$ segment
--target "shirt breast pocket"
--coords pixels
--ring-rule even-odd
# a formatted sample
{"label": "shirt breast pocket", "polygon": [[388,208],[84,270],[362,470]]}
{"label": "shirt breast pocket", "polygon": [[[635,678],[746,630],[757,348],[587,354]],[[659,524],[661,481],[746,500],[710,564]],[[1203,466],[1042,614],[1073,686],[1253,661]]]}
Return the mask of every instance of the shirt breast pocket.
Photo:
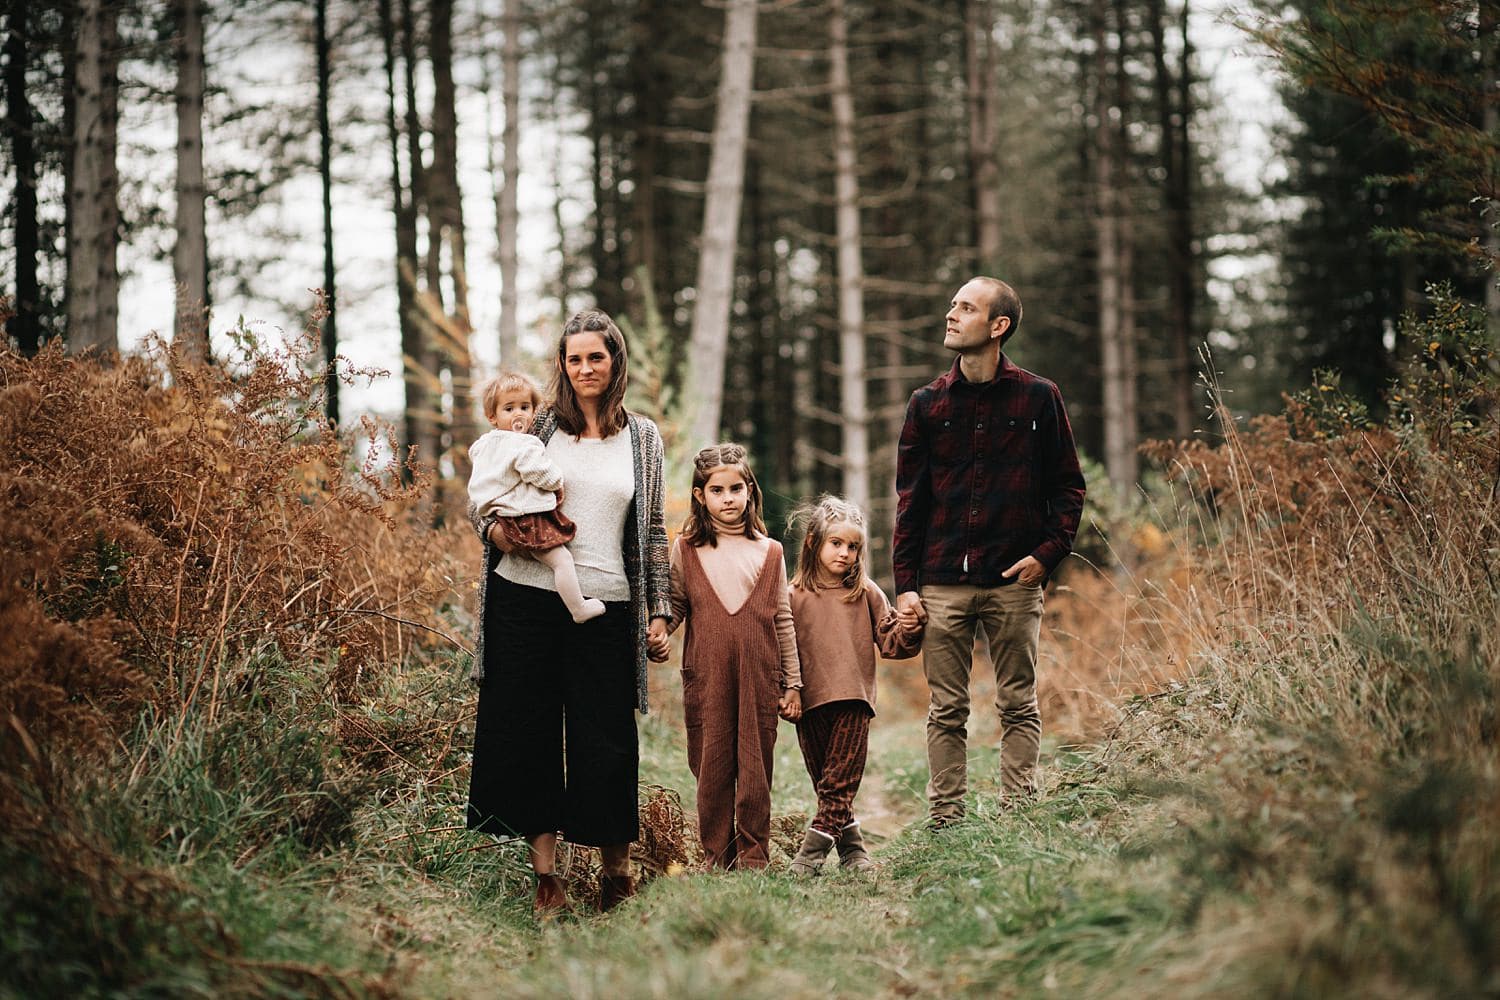
{"label": "shirt breast pocket", "polygon": [[997,433],[996,448],[1001,461],[1009,465],[1030,465],[1037,452],[1039,439],[1038,422],[1030,417],[1005,417],[996,421]]}
{"label": "shirt breast pocket", "polygon": [[931,459],[934,466],[941,468],[961,467],[971,460],[975,451],[972,429],[958,426],[958,422],[951,419],[934,420],[931,447]]}

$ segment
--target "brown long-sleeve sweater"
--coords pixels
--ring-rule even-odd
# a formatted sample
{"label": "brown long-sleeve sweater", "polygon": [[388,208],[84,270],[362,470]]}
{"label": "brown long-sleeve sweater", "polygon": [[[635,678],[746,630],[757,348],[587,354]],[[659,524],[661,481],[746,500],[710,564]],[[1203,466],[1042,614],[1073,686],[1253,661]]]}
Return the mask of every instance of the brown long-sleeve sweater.
{"label": "brown long-sleeve sweater", "polygon": [[864,701],[874,713],[876,701],[876,652],[886,659],[906,659],[920,651],[922,633],[902,631],[883,591],[873,581],[865,580],[865,601],[846,602],[846,591],[839,589],[808,590],[795,586],[788,588],[799,658],[802,668],[802,705],[804,712],[831,702],[846,700]]}

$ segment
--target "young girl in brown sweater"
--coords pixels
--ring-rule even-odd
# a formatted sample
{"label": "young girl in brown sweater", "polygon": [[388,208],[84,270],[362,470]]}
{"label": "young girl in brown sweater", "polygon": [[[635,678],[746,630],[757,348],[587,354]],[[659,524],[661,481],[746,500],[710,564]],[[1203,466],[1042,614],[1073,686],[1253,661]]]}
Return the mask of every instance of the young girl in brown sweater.
{"label": "young girl in brown sweater", "polygon": [[695,458],[690,513],[669,554],[673,629],[686,624],[682,674],[689,766],[696,780],[699,835],[709,866],[758,870],[768,864],[773,753],[778,715],[794,722],[800,715],[800,673],[781,545],[767,536],[760,492],[741,445],[722,444],[701,450]]}
{"label": "young girl in brown sweater", "polygon": [[866,576],[867,525],[862,510],[838,497],[824,496],[805,512],[807,527],[789,593],[803,683],[801,720],[796,723],[800,747],[818,799],[818,808],[791,868],[794,875],[815,876],[836,845],[841,866],[863,871],[873,867],[851,809],[863,775],[876,696],[876,653],[894,659],[914,657],[921,645],[921,627],[914,612],[897,614],[881,589]]}

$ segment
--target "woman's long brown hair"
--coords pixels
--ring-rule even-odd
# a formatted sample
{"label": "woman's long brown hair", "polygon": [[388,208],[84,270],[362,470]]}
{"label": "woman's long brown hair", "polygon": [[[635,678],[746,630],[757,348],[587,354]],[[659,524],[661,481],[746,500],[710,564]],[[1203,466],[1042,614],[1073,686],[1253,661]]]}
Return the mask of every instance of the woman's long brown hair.
{"label": "woman's long brown hair", "polygon": [[712,473],[721,468],[728,468],[740,473],[747,486],[747,498],[744,517],[745,537],[752,539],[768,534],[763,518],[763,501],[760,489],[748,462],[748,453],[742,445],[726,442],[703,449],[695,456],[690,511],[682,526],[680,534],[684,542],[695,547],[705,545],[717,547],[717,533],[705,504],[699,498],[696,492],[704,489]]}
{"label": "woman's long brown hair", "polygon": [[558,428],[578,438],[588,428],[575,391],[567,376],[566,365],[567,343],[569,336],[581,333],[597,333],[603,341],[611,359],[611,376],[599,406],[599,428],[602,437],[608,437],[628,426],[624,400],[628,379],[628,353],[623,335],[609,314],[597,309],[585,309],[575,314],[565,325],[557,345],[556,366],[550,388]]}

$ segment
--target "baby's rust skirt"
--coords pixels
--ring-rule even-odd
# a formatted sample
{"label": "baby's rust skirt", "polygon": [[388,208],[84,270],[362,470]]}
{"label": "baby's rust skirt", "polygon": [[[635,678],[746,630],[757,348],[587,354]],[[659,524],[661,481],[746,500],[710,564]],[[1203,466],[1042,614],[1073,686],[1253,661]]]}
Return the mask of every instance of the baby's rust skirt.
{"label": "baby's rust skirt", "polygon": [[530,552],[546,551],[566,544],[572,540],[576,533],[576,524],[558,510],[554,509],[550,511],[498,518],[496,522],[507,542],[514,548]]}

